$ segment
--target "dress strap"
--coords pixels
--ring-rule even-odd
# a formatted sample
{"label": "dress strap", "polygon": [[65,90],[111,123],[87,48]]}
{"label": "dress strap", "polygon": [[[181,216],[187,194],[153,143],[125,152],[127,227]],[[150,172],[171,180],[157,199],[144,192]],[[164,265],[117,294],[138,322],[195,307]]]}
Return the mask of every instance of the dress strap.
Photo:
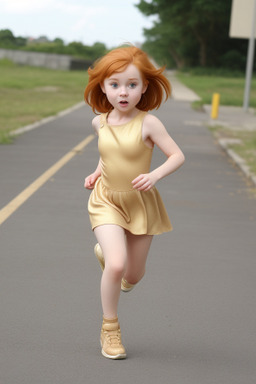
{"label": "dress strap", "polygon": [[100,128],[103,128],[106,123],[106,121],[107,113],[104,113],[100,115]]}

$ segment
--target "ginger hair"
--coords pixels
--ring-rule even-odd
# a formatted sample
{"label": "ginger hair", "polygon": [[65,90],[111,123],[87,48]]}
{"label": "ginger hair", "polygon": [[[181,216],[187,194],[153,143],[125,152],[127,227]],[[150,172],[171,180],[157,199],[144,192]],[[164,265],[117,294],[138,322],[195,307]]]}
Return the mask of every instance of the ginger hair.
{"label": "ginger hair", "polygon": [[140,101],[136,107],[140,110],[147,111],[159,108],[164,98],[167,100],[171,93],[171,87],[167,78],[162,74],[165,68],[164,66],[158,69],[153,65],[144,51],[134,46],[130,46],[128,47],[123,47],[112,50],[104,56],[96,61],[93,66],[88,69],[89,81],[84,93],[85,102],[90,105],[94,113],[105,113],[113,109],[106,96],[101,89],[101,84],[114,73],[122,72],[126,69],[128,65],[133,64],[138,68],[141,74],[143,82],[148,85],[146,91],[142,96]]}

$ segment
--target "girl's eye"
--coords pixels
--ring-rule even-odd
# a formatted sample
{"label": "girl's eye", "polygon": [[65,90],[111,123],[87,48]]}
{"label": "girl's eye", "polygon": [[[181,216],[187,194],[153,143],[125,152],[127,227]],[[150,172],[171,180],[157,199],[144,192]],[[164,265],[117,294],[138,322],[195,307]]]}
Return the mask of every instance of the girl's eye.
{"label": "girl's eye", "polygon": [[113,88],[117,88],[118,86],[118,84],[116,83],[111,83],[111,87]]}
{"label": "girl's eye", "polygon": [[133,89],[134,88],[135,88],[137,84],[135,83],[131,83],[130,82],[129,87]]}

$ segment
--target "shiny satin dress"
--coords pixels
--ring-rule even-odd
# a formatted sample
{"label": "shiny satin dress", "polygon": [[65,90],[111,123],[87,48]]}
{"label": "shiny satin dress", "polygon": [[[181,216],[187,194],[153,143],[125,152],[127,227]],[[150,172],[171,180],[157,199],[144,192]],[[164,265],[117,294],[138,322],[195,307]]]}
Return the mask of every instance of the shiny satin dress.
{"label": "shiny satin dress", "polygon": [[131,183],[138,175],[150,172],[150,170],[153,148],[149,148],[144,142],[142,138],[142,126],[143,120],[147,112],[139,112],[137,116],[127,123],[122,125],[114,126],[109,125],[107,121],[107,114],[102,114],[98,142],[98,147],[101,159],[101,175],[96,182],[88,202],[88,208],[92,229],[98,226],[106,224],[114,224],[122,227],[132,233],[138,235],[146,234],[151,235],[158,234],[172,230],[172,227],[162,200],[158,191],[155,187],[148,191],[138,191],[134,189]]}

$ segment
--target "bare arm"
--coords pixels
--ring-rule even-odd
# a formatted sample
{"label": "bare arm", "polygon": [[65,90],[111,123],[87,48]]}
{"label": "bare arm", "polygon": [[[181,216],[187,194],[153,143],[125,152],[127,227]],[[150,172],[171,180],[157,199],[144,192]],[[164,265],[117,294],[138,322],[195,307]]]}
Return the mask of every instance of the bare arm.
{"label": "bare arm", "polygon": [[175,142],[170,136],[166,130],[163,124],[157,118],[152,115],[146,115],[143,125],[143,138],[145,142],[150,142],[158,146],[163,153],[167,156],[167,160],[160,166],[151,172],[147,174],[142,174],[135,178],[132,182],[134,188],[141,191],[146,191],[150,189],[154,186],[156,182],[170,174],[174,172],[184,163],[185,159],[184,155],[181,150]]}
{"label": "bare arm", "polygon": [[[87,177],[85,179],[84,187],[88,189],[93,189],[96,181],[101,174],[101,159],[99,159],[98,165],[95,171]],[[92,126],[96,133],[97,135],[99,130],[100,124],[100,116],[96,116],[92,121]]]}
{"label": "bare arm", "polygon": [[93,189],[96,181],[101,174],[101,159],[100,159],[97,167],[95,171],[87,177],[85,179],[84,187],[88,189]]}

